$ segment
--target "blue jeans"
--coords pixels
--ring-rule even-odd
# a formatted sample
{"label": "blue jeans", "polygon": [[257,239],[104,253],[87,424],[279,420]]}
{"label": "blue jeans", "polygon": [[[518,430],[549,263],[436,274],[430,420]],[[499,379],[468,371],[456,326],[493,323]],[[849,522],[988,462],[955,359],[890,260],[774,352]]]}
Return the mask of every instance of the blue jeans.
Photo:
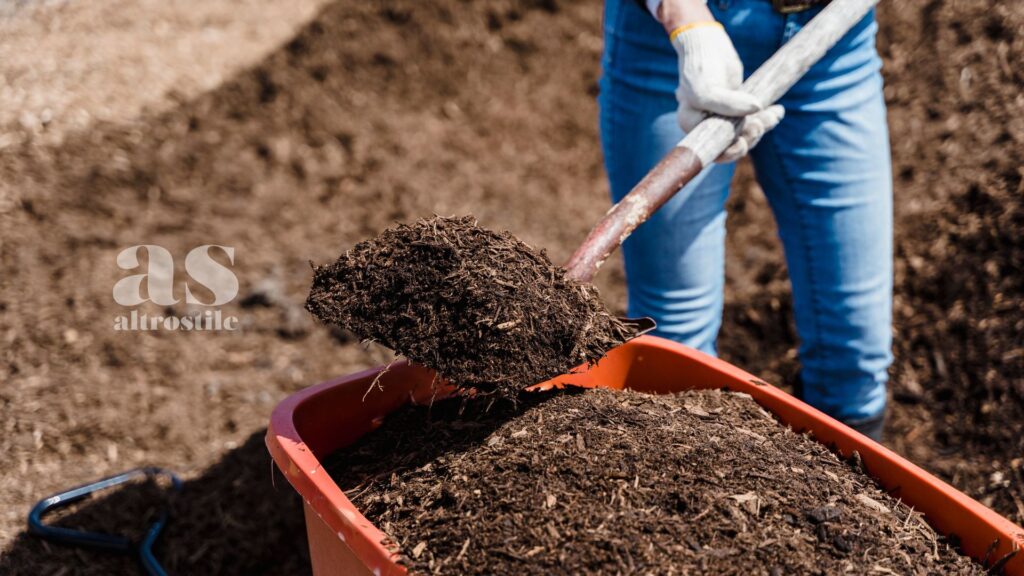
{"label": "blue jeans", "polygon": [[[784,249],[792,287],[805,401],[846,422],[877,416],[885,410],[887,370],[891,362],[892,232],[892,188],[889,144],[879,59],[875,47],[876,24],[872,12],[849,33],[781,99],[787,115],[750,153],[758,179],[772,208]],[[714,355],[723,306],[725,205],[735,166],[714,164],[683,189],[624,243],[630,316],[652,316],[658,323],[658,334]],[[606,0],[605,45],[599,102],[602,145],[613,198],[617,202],[684,136],[676,122],[677,57],[660,25],[632,0]],[[709,0],[709,7],[731,37],[749,75],[817,13],[817,9],[783,16],[773,10],[768,0]]]}

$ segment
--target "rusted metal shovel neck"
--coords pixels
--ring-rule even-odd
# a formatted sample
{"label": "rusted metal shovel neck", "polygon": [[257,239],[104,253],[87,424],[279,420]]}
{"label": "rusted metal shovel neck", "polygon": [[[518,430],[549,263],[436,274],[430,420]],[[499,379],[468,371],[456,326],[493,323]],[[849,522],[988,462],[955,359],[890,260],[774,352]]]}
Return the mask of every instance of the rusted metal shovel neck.
{"label": "rusted metal shovel neck", "polygon": [[609,256],[629,235],[638,226],[644,222],[685,184],[702,171],[703,165],[695,153],[685,146],[677,146],[662,159],[622,200],[612,207],[595,227],[565,265],[567,277],[580,282],[591,282],[600,267]]}

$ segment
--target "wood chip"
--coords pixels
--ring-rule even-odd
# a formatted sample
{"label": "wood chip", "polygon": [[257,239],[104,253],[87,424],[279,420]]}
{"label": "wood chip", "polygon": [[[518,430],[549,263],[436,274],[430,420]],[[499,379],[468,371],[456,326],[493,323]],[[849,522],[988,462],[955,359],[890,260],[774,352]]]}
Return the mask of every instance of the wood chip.
{"label": "wood chip", "polygon": [[889,512],[888,507],[881,503],[864,494],[858,494],[854,497],[863,504],[869,508],[881,513],[885,513]]}
{"label": "wood chip", "polygon": [[699,406],[692,404],[687,403],[683,406],[685,410],[691,414],[695,415],[702,418],[708,418],[712,415]]}
{"label": "wood chip", "polygon": [[545,546],[536,546],[523,555],[527,558],[529,558],[534,556],[545,550]]}
{"label": "wood chip", "polygon": [[739,503],[745,510],[751,514],[756,515],[758,514],[760,506],[759,498],[756,492],[751,491],[747,493],[734,495],[729,497]]}
{"label": "wood chip", "polygon": [[553,524],[550,523],[546,525],[546,529],[550,537],[554,540],[560,540],[561,536],[557,529]]}
{"label": "wood chip", "polygon": [[767,441],[767,437],[742,427],[737,427],[734,429],[738,432],[755,439],[761,442]]}
{"label": "wood chip", "polygon": [[418,559],[423,553],[427,546],[427,541],[422,541],[414,547],[411,553],[412,553],[413,557]]}

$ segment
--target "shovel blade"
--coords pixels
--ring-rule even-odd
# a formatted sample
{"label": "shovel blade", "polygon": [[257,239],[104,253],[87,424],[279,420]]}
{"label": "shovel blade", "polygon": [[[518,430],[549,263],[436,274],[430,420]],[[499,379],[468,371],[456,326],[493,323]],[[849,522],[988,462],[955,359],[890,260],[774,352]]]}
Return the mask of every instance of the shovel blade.
{"label": "shovel blade", "polygon": [[656,323],[651,317],[640,317],[638,318],[619,318],[622,322],[633,329],[635,333],[629,338],[632,339],[645,334],[656,328]]}

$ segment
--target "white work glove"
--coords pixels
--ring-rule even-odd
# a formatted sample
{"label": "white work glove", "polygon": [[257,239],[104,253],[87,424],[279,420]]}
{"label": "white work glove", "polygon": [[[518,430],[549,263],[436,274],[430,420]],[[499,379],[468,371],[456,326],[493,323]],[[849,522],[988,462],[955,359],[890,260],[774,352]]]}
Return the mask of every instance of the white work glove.
{"label": "white work glove", "polygon": [[714,22],[700,22],[679,28],[671,34],[671,41],[678,54],[680,83],[676,93],[678,104],[678,122],[683,131],[689,133],[709,113],[732,117],[746,116],[737,138],[716,161],[722,163],[732,162],[747,154],[765,134],[779,123],[784,115],[783,106],[775,105],[765,108],[756,97],[739,89],[743,81],[743,65],[732,43],[721,24]]}

